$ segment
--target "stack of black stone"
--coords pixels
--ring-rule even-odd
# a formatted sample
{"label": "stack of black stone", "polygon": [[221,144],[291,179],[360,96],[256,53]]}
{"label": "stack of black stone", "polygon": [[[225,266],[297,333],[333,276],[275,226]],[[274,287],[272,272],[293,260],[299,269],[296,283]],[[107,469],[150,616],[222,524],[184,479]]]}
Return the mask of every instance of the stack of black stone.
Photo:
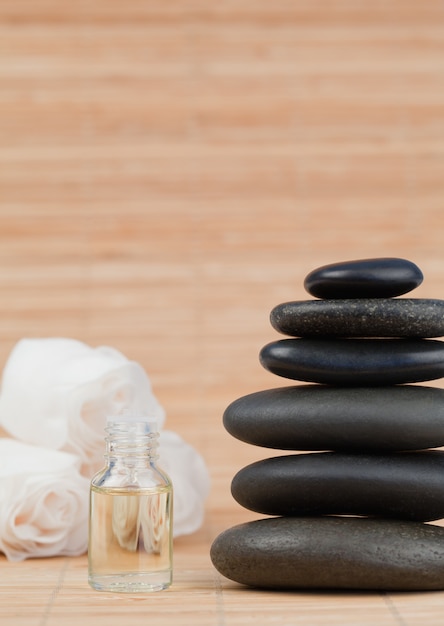
{"label": "stack of black stone", "polygon": [[267,517],[230,528],[217,537],[211,549],[212,562],[222,575],[240,583],[265,588],[319,588],[417,590],[444,589],[444,527],[426,522],[444,519],[444,451],[430,448],[444,447],[444,389],[414,384],[444,377],[444,342],[430,339],[444,335],[444,300],[397,298],[418,286],[424,278],[418,266],[404,259],[387,258],[346,262],[320,268],[307,275],[304,286],[317,299],[279,304],[270,315],[274,329],[292,338],[268,343],[259,354],[263,367],[280,376],[308,383],[257,392],[236,400],[224,412],[224,425],[231,435],[253,445],[300,452],[259,461],[241,469],[232,481],[232,494],[239,504]]}

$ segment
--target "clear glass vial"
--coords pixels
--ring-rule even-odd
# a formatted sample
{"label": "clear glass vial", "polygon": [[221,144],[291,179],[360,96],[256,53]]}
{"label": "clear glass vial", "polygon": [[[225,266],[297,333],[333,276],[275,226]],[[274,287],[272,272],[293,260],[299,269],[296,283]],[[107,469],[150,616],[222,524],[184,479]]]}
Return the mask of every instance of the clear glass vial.
{"label": "clear glass vial", "polygon": [[147,418],[119,417],[108,418],[106,444],[106,466],[92,478],[90,492],[89,542],[88,551],[88,582],[95,590],[137,593],[163,590],[170,586],[172,578],[172,485],[167,475],[156,466],[158,433],[155,423]]}

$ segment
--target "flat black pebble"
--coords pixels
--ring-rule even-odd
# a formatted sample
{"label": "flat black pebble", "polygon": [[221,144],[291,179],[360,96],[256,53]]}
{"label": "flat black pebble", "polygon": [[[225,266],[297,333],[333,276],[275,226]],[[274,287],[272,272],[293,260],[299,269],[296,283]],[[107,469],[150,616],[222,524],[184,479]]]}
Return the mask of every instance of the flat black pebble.
{"label": "flat black pebble", "polygon": [[232,495],[240,505],[250,510],[268,515],[300,516],[331,515],[354,515],[377,516],[415,521],[428,521],[444,518],[444,451],[425,451],[387,454],[350,454],[335,452],[326,452],[280,456],[258,461],[240,470],[232,480]]}
{"label": "flat black pebble", "polygon": [[423,280],[423,275],[420,269],[410,261],[398,258],[375,258],[349,261],[326,265],[316,269],[309,273],[305,279],[304,284],[305,289],[313,296],[321,298],[388,298],[404,294],[419,286]]}
{"label": "flat black pebble", "polygon": [[370,299],[347,299],[296,301],[279,304],[271,311],[270,320],[272,325],[277,331],[286,335],[303,337],[322,336],[369,337],[417,337],[422,338],[444,336],[444,300],[430,299],[411,299],[374,298]]}
{"label": "flat black pebble", "polygon": [[333,339],[299,338],[275,341],[266,345],[260,352],[260,362],[268,371],[283,377],[302,381],[338,385],[358,386],[390,385],[426,381],[444,377],[444,342],[428,339]]}
{"label": "flat black pebble", "polygon": [[269,589],[340,589],[410,591],[444,590],[444,528],[412,522],[331,517],[327,518],[273,518],[259,520],[238,525],[223,532],[215,540],[211,548],[211,559],[216,569],[226,578],[248,586]]}
{"label": "flat black pebble", "polygon": [[238,439],[254,445],[285,450],[349,450],[374,451],[413,450],[444,446],[444,389],[414,385],[404,385],[380,387],[336,387],[311,384],[285,387],[255,392],[237,399],[226,408],[223,417],[224,426],[229,433]]}

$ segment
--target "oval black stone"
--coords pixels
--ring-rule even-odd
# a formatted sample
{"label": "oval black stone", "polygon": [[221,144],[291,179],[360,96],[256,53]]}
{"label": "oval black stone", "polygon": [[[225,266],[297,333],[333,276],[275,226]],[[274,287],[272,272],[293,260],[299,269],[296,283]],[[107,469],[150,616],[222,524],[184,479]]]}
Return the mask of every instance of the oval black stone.
{"label": "oval black stone", "polygon": [[275,374],[290,379],[336,385],[359,386],[388,385],[419,382],[441,378],[444,374],[444,342],[428,339],[335,339],[300,338],[279,340],[269,343],[260,351],[260,362],[266,369]]}
{"label": "oval black stone", "polygon": [[226,430],[238,439],[254,445],[285,450],[304,450],[393,451],[422,449],[444,446],[444,389],[411,385],[379,387],[336,387],[312,384],[278,388],[256,392],[240,398],[231,403],[224,412],[223,421]]}
{"label": "oval black stone", "polygon": [[387,298],[405,294],[420,285],[423,279],[423,275],[420,269],[410,261],[398,258],[377,258],[342,262],[323,266],[314,270],[307,275],[304,282],[304,287],[311,295],[321,298]]}
{"label": "oval black stone", "polygon": [[279,304],[272,311],[270,315],[271,324],[277,331],[287,335],[304,337],[321,336],[366,337],[439,337],[444,335],[444,300],[430,299],[373,299],[347,299],[296,301]]}
{"label": "oval black stone", "polygon": [[428,521],[444,518],[444,451],[426,451],[385,454],[350,454],[335,452],[326,452],[281,456],[258,461],[240,470],[232,480],[232,495],[240,505],[250,510],[268,515],[300,516],[333,515],[354,515],[377,516],[415,521]]}
{"label": "oval black stone", "polygon": [[223,532],[213,542],[210,554],[214,566],[221,574],[229,579],[248,586],[273,589],[343,589],[415,591],[444,589],[444,528],[436,526],[412,522],[331,517],[327,518],[277,518],[263,519],[238,525]]}

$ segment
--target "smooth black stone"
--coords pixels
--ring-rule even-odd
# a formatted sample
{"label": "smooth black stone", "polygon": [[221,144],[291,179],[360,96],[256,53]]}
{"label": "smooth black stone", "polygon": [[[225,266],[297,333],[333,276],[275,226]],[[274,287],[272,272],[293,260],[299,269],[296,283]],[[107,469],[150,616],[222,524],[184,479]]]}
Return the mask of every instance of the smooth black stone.
{"label": "smooth black stone", "polygon": [[314,270],[307,275],[304,282],[304,287],[311,295],[321,298],[387,298],[405,294],[420,285],[423,280],[423,275],[420,269],[413,263],[405,259],[393,258],[377,258],[349,261],[326,265]]}
{"label": "smooth black stone", "polygon": [[444,389],[420,386],[354,387],[335,387],[312,384],[286,387],[256,392],[240,398],[231,403],[224,412],[223,421],[226,430],[237,439],[254,445],[285,450],[303,450],[394,451],[422,449],[444,446]]}
{"label": "smooth black stone", "polygon": [[331,517],[327,518],[277,518],[263,519],[238,525],[223,532],[213,542],[210,555],[215,568],[224,576],[239,583],[254,587],[273,589],[335,589],[412,591],[444,589],[444,528],[420,523]]}
{"label": "smooth black stone", "polygon": [[430,299],[373,299],[348,299],[295,301],[277,305],[272,311],[270,317],[271,324],[278,332],[295,337],[333,336],[356,337],[417,337],[422,338],[444,336],[444,300]]}
{"label": "smooth black stone", "polygon": [[335,452],[326,452],[281,456],[258,461],[240,470],[232,480],[232,495],[240,505],[250,510],[264,514],[289,516],[352,515],[377,516],[415,521],[428,521],[444,518],[444,451],[434,451],[381,454],[350,454]]}
{"label": "smooth black stone", "polygon": [[275,341],[264,346],[260,353],[260,362],[266,369],[275,374],[289,379],[335,385],[357,386],[390,385],[426,381],[444,377],[444,342],[428,339],[335,339],[299,338]]}

